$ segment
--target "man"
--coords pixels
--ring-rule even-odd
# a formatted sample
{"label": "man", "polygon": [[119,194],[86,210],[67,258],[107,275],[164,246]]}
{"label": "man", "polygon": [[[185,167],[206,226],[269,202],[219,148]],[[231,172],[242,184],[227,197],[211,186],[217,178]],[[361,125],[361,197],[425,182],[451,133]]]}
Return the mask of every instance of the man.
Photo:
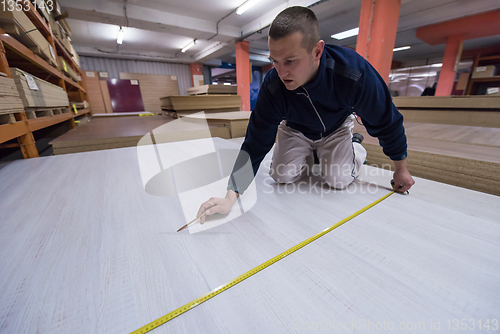
{"label": "man", "polygon": [[[270,174],[277,183],[292,183],[304,176],[307,168],[306,158],[315,150],[321,166],[321,177],[330,187],[342,189],[348,186],[358,175],[359,170],[366,157],[366,150],[361,146],[362,136],[358,134],[352,135],[354,112],[360,117],[369,134],[378,138],[385,154],[393,160],[395,169],[393,177],[396,191],[405,192],[415,183],[406,166],[407,145],[403,125],[403,118],[392,102],[390,93],[384,81],[372,66],[353,50],[335,45],[326,45],[320,38],[319,25],[314,13],[305,7],[289,7],[280,13],[273,21],[269,30],[268,44],[274,68],[267,73],[250,118],[246,136],[233,170],[225,198],[212,198],[201,205],[198,214],[228,213],[240,194],[244,192],[252,180],[264,157],[273,146],[277,134],[277,139],[273,154]],[[253,176],[243,172],[243,166],[251,161]],[[205,215],[199,221],[205,222]]]}

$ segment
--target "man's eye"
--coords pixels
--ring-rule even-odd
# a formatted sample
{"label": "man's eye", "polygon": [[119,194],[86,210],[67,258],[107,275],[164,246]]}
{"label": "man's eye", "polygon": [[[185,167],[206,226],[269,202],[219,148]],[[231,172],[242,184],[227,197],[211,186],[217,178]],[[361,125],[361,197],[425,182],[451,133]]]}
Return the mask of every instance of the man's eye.
{"label": "man's eye", "polygon": [[294,63],[296,61],[294,60],[287,60],[287,63],[290,64]]}

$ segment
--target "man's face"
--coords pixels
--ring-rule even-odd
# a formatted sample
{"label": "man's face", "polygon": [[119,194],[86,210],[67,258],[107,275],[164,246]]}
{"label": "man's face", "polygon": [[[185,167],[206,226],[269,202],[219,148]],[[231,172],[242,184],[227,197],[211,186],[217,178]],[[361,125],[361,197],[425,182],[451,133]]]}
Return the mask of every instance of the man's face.
{"label": "man's face", "polygon": [[323,50],[324,42],[320,41],[313,50],[307,50],[301,46],[303,37],[301,32],[296,32],[277,40],[269,38],[268,42],[270,53],[270,59],[272,60],[280,78],[288,90],[294,90],[305,84],[315,77],[319,66],[319,61]]}

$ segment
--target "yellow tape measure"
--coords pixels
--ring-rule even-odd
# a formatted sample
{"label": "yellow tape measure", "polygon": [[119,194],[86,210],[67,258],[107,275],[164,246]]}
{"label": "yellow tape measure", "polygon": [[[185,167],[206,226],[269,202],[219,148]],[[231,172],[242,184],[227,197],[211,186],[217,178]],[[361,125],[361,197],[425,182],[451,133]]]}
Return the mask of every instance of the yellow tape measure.
{"label": "yellow tape measure", "polygon": [[394,193],[393,191],[351,215],[345,218],[334,225],[311,237],[291,248],[254,268],[221,286],[173,311],[150,323],[132,332],[131,334],[140,334],[148,332],[186,312],[221,293],[275,263],[328,233],[371,208],[384,200]]}

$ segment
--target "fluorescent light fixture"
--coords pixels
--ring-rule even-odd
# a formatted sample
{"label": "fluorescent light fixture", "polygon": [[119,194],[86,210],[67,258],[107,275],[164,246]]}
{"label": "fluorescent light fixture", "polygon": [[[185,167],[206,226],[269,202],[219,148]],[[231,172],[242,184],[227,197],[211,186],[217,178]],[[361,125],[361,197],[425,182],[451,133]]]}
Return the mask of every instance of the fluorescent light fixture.
{"label": "fluorescent light fixture", "polygon": [[121,26],[120,27],[120,28],[118,32],[117,40],[117,44],[120,44],[121,45],[123,41],[124,33],[124,32]]}
{"label": "fluorescent light fixture", "polygon": [[218,83],[216,82],[212,82],[212,85],[218,85]]}
{"label": "fluorescent light fixture", "polygon": [[223,84],[227,86],[231,85],[231,83],[226,82]]}
{"label": "fluorescent light fixture", "polygon": [[343,32],[332,35],[330,36],[333,38],[339,40],[354,36],[358,35],[359,31],[359,27],[357,27]]}
{"label": "fluorescent light fixture", "polygon": [[238,15],[240,15],[253,6],[261,0],[248,0],[239,7],[237,8],[236,13]]}
{"label": "fluorescent light fixture", "polygon": [[443,64],[441,63],[436,63],[431,65],[433,67],[442,67]]}
{"label": "fluorescent light fixture", "polygon": [[411,48],[411,46],[405,46],[401,47],[395,48],[394,47],[393,52],[399,51],[406,50]]}
{"label": "fluorescent light fixture", "polygon": [[184,47],[181,51],[183,53],[184,53],[190,48],[195,45],[196,41],[196,39],[195,39],[192,41]]}
{"label": "fluorescent light fixture", "polygon": [[217,42],[201,51],[199,53],[195,54],[194,60],[197,61],[208,56],[209,55],[225,47],[228,43],[222,42]]}

